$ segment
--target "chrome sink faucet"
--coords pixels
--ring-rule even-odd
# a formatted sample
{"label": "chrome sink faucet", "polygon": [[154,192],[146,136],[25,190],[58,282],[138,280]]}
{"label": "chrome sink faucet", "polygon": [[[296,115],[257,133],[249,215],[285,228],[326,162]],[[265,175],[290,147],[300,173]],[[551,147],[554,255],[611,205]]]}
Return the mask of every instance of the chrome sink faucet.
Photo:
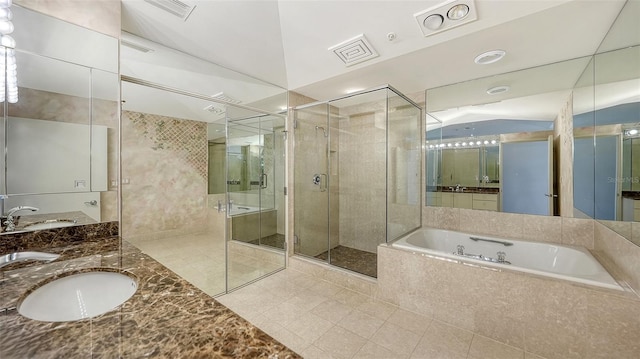
{"label": "chrome sink faucet", "polygon": [[17,252],[4,255],[0,255],[0,268],[16,262],[31,260],[50,262],[56,260],[61,256],[58,254],[54,254],[42,252]]}
{"label": "chrome sink faucet", "polygon": [[13,208],[8,211],[5,217],[3,217],[3,221],[2,224],[6,226],[5,229],[6,232],[13,231],[15,230],[15,225],[13,216],[16,212],[24,210],[36,211],[40,210],[38,208],[27,206],[19,206]]}

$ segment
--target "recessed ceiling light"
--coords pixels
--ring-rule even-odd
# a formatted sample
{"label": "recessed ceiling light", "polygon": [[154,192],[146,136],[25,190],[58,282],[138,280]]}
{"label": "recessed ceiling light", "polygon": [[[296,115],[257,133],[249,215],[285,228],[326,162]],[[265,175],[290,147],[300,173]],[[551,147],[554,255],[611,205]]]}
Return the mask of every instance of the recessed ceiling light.
{"label": "recessed ceiling light", "polygon": [[452,20],[458,20],[462,19],[468,15],[469,13],[469,6],[465,4],[457,4],[449,9],[447,13],[447,17]]}
{"label": "recessed ceiling light", "polygon": [[510,90],[510,87],[508,86],[498,86],[490,88],[485,92],[490,95],[494,95],[504,93]]}
{"label": "recessed ceiling light", "polygon": [[493,51],[488,51],[477,56],[474,60],[475,63],[478,64],[482,65],[494,63],[502,59],[506,54],[506,52],[502,50],[491,50]]}
{"label": "recessed ceiling light", "polygon": [[424,19],[423,24],[427,29],[434,31],[438,29],[443,25],[444,19],[442,15],[436,14],[432,14]]}

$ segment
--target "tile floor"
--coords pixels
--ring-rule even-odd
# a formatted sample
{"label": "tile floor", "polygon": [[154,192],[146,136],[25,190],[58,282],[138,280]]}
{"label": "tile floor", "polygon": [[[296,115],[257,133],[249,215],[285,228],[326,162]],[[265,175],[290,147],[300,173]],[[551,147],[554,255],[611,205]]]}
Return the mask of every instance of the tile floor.
{"label": "tile floor", "polygon": [[[224,239],[209,233],[203,234],[194,234],[132,242],[136,247],[156,260],[209,295],[215,296],[225,292],[225,254]],[[261,277],[284,266],[284,257],[281,265],[234,253],[228,257],[229,287],[234,288]]]}
{"label": "tile floor", "polygon": [[408,311],[289,268],[252,284],[216,299],[307,359],[383,358],[388,359],[416,358],[487,359],[539,359],[543,358],[497,342],[469,331]]}
{"label": "tile floor", "polygon": [[[375,278],[377,278],[377,253],[373,253],[360,250],[340,245],[339,245],[331,249],[331,264],[335,266],[343,268],[359,273]],[[328,251],[316,256],[316,258],[327,261]]]}

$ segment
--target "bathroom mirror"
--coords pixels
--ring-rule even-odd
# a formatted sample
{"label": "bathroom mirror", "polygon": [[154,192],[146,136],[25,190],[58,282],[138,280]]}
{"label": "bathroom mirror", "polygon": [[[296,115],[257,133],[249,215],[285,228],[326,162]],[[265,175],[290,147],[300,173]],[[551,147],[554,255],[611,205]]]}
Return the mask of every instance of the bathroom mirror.
{"label": "bathroom mirror", "polygon": [[555,123],[569,104],[572,88],[591,58],[586,57],[426,90],[427,124],[427,205],[542,215],[558,215],[558,191],[554,187],[558,175],[554,170],[553,148]]}
{"label": "bathroom mirror", "polygon": [[640,11],[640,3],[628,0],[593,57],[591,71],[586,72],[574,91],[574,98],[586,98],[586,101],[574,101],[574,139],[576,146],[574,164],[587,168],[592,175],[589,188],[582,208],[578,208],[590,218],[594,218],[636,244],[640,246],[640,158],[638,150],[638,131],[640,127],[640,57],[640,25],[637,21],[637,15]]}
{"label": "bathroom mirror", "polygon": [[118,66],[118,39],[15,5],[11,7],[15,31],[11,34],[16,41],[15,53],[19,94],[17,103],[3,103],[5,112],[1,126],[5,154],[2,158],[2,210],[3,214],[18,206],[29,206],[39,209],[35,212],[23,211],[15,212],[16,224],[14,231],[30,230],[30,224],[47,220],[61,220],[66,224],[83,224],[117,220],[116,205],[117,132],[119,89]]}

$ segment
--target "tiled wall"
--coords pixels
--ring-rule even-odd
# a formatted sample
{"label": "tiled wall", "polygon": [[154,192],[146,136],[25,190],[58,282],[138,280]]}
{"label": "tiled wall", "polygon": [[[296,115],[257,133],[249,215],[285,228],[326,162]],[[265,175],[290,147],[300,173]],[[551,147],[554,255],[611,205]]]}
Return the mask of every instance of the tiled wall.
{"label": "tiled wall", "polygon": [[427,206],[423,208],[423,226],[459,231],[469,233],[489,235],[506,238],[530,240],[571,245],[580,245],[590,249],[594,249],[594,220],[551,216],[526,215],[510,213]]}
{"label": "tiled wall", "polygon": [[208,151],[206,123],[127,111],[122,112],[122,148],[121,152],[122,170],[122,234],[125,239],[168,236],[180,233],[192,233],[205,231],[207,227],[207,165]]}
{"label": "tiled wall", "polygon": [[341,245],[369,252],[375,252],[378,244],[384,241],[386,228],[386,113],[380,110],[373,112],[370,107],[363,113],[355,113],[338,121],[340,135],[337,149],[339,156],[334,157],[338,160],[338,173],[340,180],[338,194],[340,206],[339,216],[340,236],[339,241]]}
{"label": "tiled wall", "polygon": [[640,329],[640,299],[627,293],[583,287],[566,282],[504,271],[497,271],[434,258],[392,248],[382,245],[378,252],[378,298],[397,305],[402,308],[452,324],[549,359],[592,358],[635,358],[640,349],[638,335]]}

